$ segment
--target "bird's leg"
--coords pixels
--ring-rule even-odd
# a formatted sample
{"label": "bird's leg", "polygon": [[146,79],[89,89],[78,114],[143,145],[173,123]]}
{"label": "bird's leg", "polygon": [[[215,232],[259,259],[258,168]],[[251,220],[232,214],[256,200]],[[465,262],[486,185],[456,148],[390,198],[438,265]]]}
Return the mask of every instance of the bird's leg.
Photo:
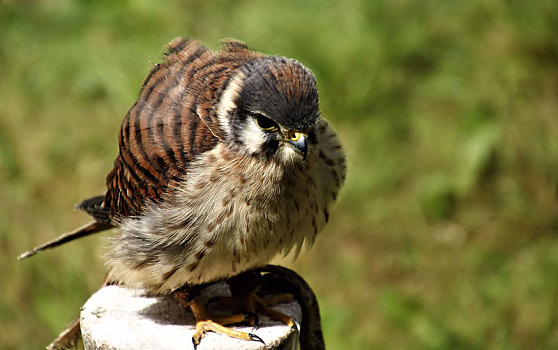
{"label": "bird's leg", "polygon": [[248,313],[267,316],[277,321],[282,322],[288,326],[291,327],[295,326],[295,321],[290,317],[271,308],[280,303],[289,303],[293,301],[293,297],[292,294],[285,293],[277,296],[261,298],[254,292],[250,292],[245,297],[246,309]]}
{"label": "bird's leg", "polygon": [[190,306],[191,309],[196,319],[196,328],[192,340],[195,349],[202,339],[208,331],[212,331],[216,333],[243,340],[256,341],[264,343],[260,337],[254,334],[237,331],[223,326],[225,325],[243,322],[247,319],[243,314],[239,314],[221,318],[215,318],[212,320],[207,313],[204,306],[195,300]]}
{"label": "bird's leg", "polygon": [[243,314],[239,314],[217,318],[209,316],[205,306],[200,301],[197,297],[192,300],[190,295],[186,292],[178,291],[174,293],[174,295],[183,307],[191,309],[196,320],[196,325],[194,334],[192,337],[192,341],[195,349],[207,332],[211,331],[216,333],[243,340],[254,341],[258,341],[264,343],[262,339],[256,335],[251,333],[246,333],[227,328],[224,325],[240,323],[246,321],[247,317]]}
{"label": "bird's leg", "polygon": [[247,316],[245,316],[251,326],[255,326],[258,315],[262,315],[267,316],[277,321],[282,322],[290,327],[295,326],[295,321],[290,317],[271,308],[280,303],[289,303],[293,301],[293,295],[287,293],[269,297],[260,297],[254,292],[249,292],[241,300],[234,297],[218,297],[211,300],[207,303],[217,302],[221,308],[227,308],[238,307],[239,303]]}

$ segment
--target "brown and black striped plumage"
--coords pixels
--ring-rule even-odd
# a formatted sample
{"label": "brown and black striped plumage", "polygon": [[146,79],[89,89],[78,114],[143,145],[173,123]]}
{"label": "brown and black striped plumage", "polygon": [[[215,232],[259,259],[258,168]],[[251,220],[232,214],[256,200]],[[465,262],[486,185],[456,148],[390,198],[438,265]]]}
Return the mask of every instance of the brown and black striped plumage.
{"label": "brown and black striped plumage", "polygon": [[[197,41],[178,38],[168,45],[165,62],[155,66],[143,82],[140,97],[127,114],[121,128],[119,138],[120,153],[115,161],[114,168],[107,177],[107,191],[103,206],[110,208],[110,219],[140,214],[146,201],[160,202],[169,185],[177,184],[186,173],[188,165],[195,156],[212,149],[223,135],[216,120],[214,107],[232,71],[245,62],[262,56],[249,50],[243,43],[236,41],[228,41],[221,47],[221,51],[216,55]],[[201,89],[205,89],[202,94],[198,93]]]}
{"label": "brown and black striped plumage", "polygon": [[[244,272],[264,267],[277,254],[287,254],[294,248],[297,255],[303,244],[312,245],[318,233],[328,220],[330,207],[335,201],[346,175],[345,155],[335,133],[320,113],[315,78],[311,71],[295,60],[277,56],[269,56],[250,50],[243,42],[226,40],[217,52],[212,52],[197,41],[177,38],[168,45],[163,62],[154,67],[143,82],[139,98],[126,115],[119,134],[119,153],[107,177],[105,194],[85,200],[76,206],[93,216],[93,222],[21,255],[24,258],[75,239],[116,226],[120,233],[112,239],[108,257],[109,281],[159,294],[169,294],[185,286],[192,287],[240,275]],[[318,322],[317,326],[305,327],[307,334],[302,341],[313,346],[324,347]],[[308,286],[281,270],[274,270],[276,275],[297,286],[293,293],[301,296]],[[75,324],[66,334],[76,335]],[[317,306],[312,294],[308,304]],[[249,340],[260,339],[250,334]]]}
{"label": "brown and black striped plumage", "polygon": [[344,153],[335,133],[320,113],[315,79],[311,71],[295,60],[277,56],[269,56],[250,50],[244,43],[234,40],[224,41],[218,52],[212,52],[197,41],[177,38],[168,45],[164,61],[153,68],[143,83],[138,100],[125,116],[119,135],[119,153],[107,178],[105,195],[91,198],[77,205],[96,219],[92,223],[20,256],[25,257],[76,238],[116,226],[121,234],[112,240],[108,264],[113,281],[164,295],[186,284],[196,285],[230,277],[250,269],[265,266],[276,254],[286,254],[295,248],[297,255],[304,243],[311,244],[329,217],[329,211],[345,179],[346,168]]}

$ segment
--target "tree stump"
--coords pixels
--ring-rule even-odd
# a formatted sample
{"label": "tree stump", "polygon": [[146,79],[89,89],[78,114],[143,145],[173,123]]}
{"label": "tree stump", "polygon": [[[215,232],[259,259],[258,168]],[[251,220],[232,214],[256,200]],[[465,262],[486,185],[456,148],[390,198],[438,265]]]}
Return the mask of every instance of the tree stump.
{"label": "tree stump", "polygon": [[[113,285],[104,287],[90,297],[81,310],[80,325],[85,349],[194,349],[191,340],[195,327],[195,320],[191,311],[186,309],[172,296],[150,296],[138,290]],[[202,340],[197,349],[296,349],[299,342],[299,331],[284,324],[260,315],[257,329],[246,325],[231,326],[235,330],[257,334],[266,344],[253,341],[242,341],[210,332]],[[303,324],[303,316],[309,309],[297,301],[297,295],[295,299],[291,302],[277,305],[274,309],[291,317],[305,328],[310,328]],[[231,289],[226,282],[218,282],[207,287],[201,293],[202,302],[221,296],[231,296]],[[266,295],[281,294],[285,292],[284,288],[273,291],[274,286],[267,286]],[[224,312],[224,310],[213,310],[210,303],[209,314]],[[293,274],[301,280],[294,272],[283,268],[270,266]],[[318,348],[323,347],[320,328],[319,337]],[[317,319],[319,329],[319,310],[317,315],[312,315],[309,319]],[[302,349],[315,345],[304,346],[307,340],[302,339]],[[302,280],[304,287],[310,289]],[[312,336],[316,334],[314,329]]]}

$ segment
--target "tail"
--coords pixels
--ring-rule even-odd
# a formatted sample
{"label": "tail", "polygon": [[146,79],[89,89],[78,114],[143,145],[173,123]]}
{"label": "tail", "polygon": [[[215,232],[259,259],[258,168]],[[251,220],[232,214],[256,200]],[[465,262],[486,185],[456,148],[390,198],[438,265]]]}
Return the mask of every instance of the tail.
{"label": "tail", "polygon": [[18,256],[18,260],[25,259],[34,255],[44,250],[53,248],[76,239],[87,236],[91,234],[95,233],[109,229],[113,227],[113,225],[109,223],[105,223],[97,221],[93,221],[73,231],[64,234],[53,240],[49,241],[30,250]]}
{"label": "tail", "polygon": [[95,220],[73,231],[63,234],[55,239],[38,246],[18,256],[18,260],[26,259],[44,250],[53,248],[76,239],[109,229],[115,226],[110,221],[108,209],[103,206],[104,196],[98,196],[79,203],[76,208],[86,211],[89,214],[94,217]]}

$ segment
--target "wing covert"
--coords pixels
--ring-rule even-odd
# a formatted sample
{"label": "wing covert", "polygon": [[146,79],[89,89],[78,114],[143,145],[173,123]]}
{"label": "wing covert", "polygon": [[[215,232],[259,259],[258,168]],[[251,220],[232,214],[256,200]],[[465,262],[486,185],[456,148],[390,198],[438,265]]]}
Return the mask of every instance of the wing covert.
{"label": "wing covert", "polygon": [[107,190],[103,206],[110,207],[110,218],[139,215],[148,201],[159,203],[164,200],[166,191],[186,176],[190,162],[198,155],[212,149],[219,141],[225,141],[227,134],[219,123],[216,110],[220,95],[237,69],[247,62],[263,56],[252,51],[242,42],[233,40],[223,41],[220,52],[214,53],[196,40],[177,38],[169,43],[164,54],[165,62],[155,65],[143,82],[138,101],[133,105],[125,117],[119,135],[119,154],[115,161],[113,170],[107,175]]}

